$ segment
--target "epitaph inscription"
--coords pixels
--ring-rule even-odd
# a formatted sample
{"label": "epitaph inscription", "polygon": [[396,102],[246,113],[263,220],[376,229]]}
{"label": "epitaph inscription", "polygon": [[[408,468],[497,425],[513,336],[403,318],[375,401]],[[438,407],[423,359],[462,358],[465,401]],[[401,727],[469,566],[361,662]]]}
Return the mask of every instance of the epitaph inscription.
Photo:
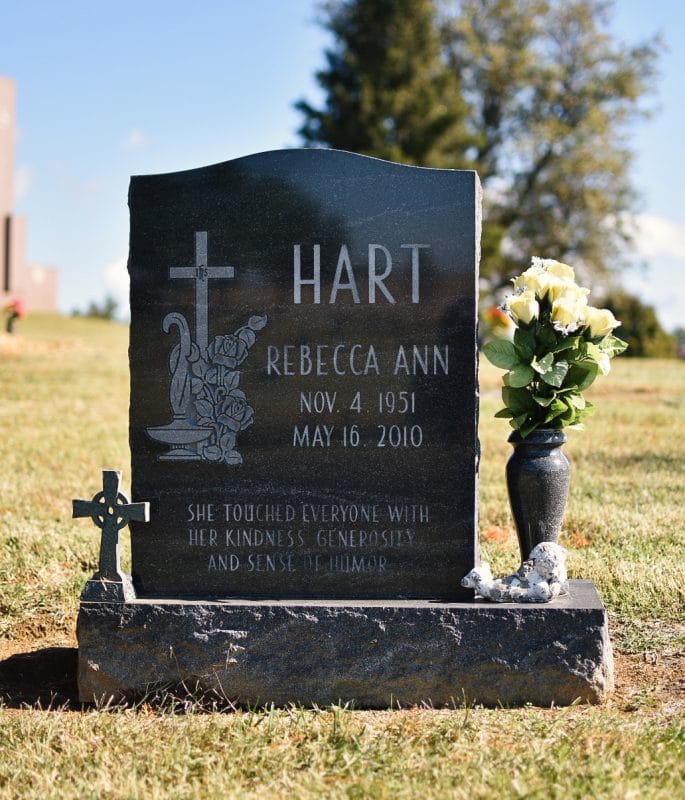
{"label": "epitaph inscription", "polygon": [[132,525],[133,580],[140,596],[201,597],[459,598],[465,595],[458,582],[475,561],[477,447],[476,310],[479,192],[476,173],[412,168],[339,152],[292,150],[259,155],[185,173],[134,178],[131,185],[131,440],[134,496],[152,501],[152,523],[143,531]]}

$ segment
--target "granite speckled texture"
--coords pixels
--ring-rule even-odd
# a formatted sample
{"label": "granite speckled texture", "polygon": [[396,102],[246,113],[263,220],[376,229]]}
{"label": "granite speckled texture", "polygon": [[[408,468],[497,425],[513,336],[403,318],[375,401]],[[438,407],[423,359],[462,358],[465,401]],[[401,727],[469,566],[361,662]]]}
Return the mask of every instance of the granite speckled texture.
{"label": "granite speckled texture", "polygon": [[211,691],[236,704],[326,704],[351,701],[356,707],[377,708],[429,703],[437,707],[472,703],[513,706],[530,703],[542,706],[569,704],[577,700],[600,703],[613,688],[613,664],[605,611],[590,581],[572,581],[570,595],[547,605],[430,602],[425,600],[353,601],[233,601],[229,602],[140,600],[129,603],[82,603],[78,621],[80,694],[83,702],[130,699],[158,689],[186,683],[201,693]]}
{"label": "granite speckled texture", "polygon": [[285,598],[469,600],[472,595],[458,581],[478,560],[476,502],[478,449],[477,325],[480,188],[476,172],[411,167],[344,152],[294,149],[254,155],[185,172],[133,177],[129,193],[131,308],[130,328],[132,499],[151,503],[150,522],[131,522],[132,579],[138,598]]}
{"label": "granite speckled texture", "polygon": [[563,431],[550,429],[536,429],[523,439],[518,431],[512,431],[508,439],[514,448],[506,466],[506,477],[511,509],[517,531],[522,561],[526,559],[534,547],[543,542],[558,542],[570,486],[570,464],[561,448],[567,440]]}

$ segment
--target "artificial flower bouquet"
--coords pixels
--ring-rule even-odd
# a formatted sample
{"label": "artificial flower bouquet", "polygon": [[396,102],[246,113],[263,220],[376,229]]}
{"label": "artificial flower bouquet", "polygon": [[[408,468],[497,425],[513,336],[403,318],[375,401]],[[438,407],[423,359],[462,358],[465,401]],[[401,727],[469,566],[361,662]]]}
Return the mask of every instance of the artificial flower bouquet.
{"label": "artificial flower bouquet", "polygon": [[495,416],[510,419],[510,425],[524,437],[537,428],[583,428],[582,420],[594,411],[593,405],[584,399],[582,392],[592,384],[598,374],[609,374],[610,359],[626,349],[627,343],[613,335],[612,331],[620,324],[609,310],[589,307],[587,299],[590,290],[577,285],[572,267],[554,260],[533,257],[530,268],[514,279],[514,294],[506,300],[503,307],[516,326],[513,340],[495,339],[485,344],[482,351],[491,363],[508,371],[503,376],[502,398],[505,406]]}

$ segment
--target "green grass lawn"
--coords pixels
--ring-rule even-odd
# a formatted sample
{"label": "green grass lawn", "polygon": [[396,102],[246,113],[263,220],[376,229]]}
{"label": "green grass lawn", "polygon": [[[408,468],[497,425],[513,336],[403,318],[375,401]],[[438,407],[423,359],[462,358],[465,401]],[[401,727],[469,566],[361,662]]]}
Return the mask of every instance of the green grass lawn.
{"label": "green grass lawn", "polygon": [[[337,708],[313,710],[295,709],[209,714],[193,706],[107,710],[0,706],[0,797],[194,798],[199,797],[490,798],[494,792],[526,798],[675,798],[685,796],[685,404],[685,362],[617,359],[610,374],[587,393],[599,408],[583,433],[571,432],[565,449],[574,473],[561,543],[568,548],[571,577],[593,579],[608,609],[617,660],[617,693],[605,706],[558,709],[472,709],[365,712]],[[91,320],[33,316],[19,324],[16,337],[0,339],[0,658],[53,646],[73,646],[79,591],[96,567],[99,536],[88,520],[71,520],[71,497],[91,497],[99,488],[102,467],[123,469],[125,492],[129,483],[127,327]],[[481,371],[481,423],[480,526],[483,553],[498,574],[517,567],[517,549],[504,486],[508,425],[492,416],[499,407],[499,371],[484,364]]]}

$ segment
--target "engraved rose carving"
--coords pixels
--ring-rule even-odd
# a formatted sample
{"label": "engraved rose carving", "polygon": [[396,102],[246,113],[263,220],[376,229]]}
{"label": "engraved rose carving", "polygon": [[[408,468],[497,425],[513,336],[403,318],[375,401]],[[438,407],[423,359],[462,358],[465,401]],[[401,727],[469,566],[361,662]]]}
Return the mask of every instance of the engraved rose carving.
{"label": "engraved rose carving", "polygon": [[215,336],[203,356],[197,357],[191,364],[191,388],[196,425],[211,429],[212,433],[200,446],[199,451],[204,460],[234,465],[242,463],[242,457],[236,449],[236,437],[239,432],[251,426],[254,421],[254,411],[247,401],[246,395],[239,385],[241,374],[237,367],[245,361],[252,346],[256,340],[256,332],[264,327],[267,321],[266,316],[252,316],[246,325],[231,334]]}
{"label": "engraved rose carving", "polygon": [[240,389],[236,388],[230,390],[222,403],[217,417],[217,421],[228,428],[232,431],[237,432],[245,429],[253,423],[254,412],[252,408],[247,404],[244,392]]}
{"label": "engraved rose carving", "polygon": [[222,366],[233,369],[242,363],[248,355],[248,345],[239,335],[233,334],[216,336],[207,349],[208,358],[212,365]]}
{"label": "engraved rose carving", "polygon": [[162,319],[162,330],[167,335],[176,327],[179,340],[172,348],[169,358],[169,398],[173,419],[165,425],[151,425],[144,428],[149,437],[169,447],[168,451],[157,455],[157,460],[182,461],[202,460],[230,465],[242,463],[242,457],[236,449],[236,435],[254,423],[254,412],[240,387],[241,375],[240,368],[256,341],[257,335],[267,324],[267,315],[252,315],[244,325],[233,332],[215,336],[208,346],[209,326],[207,284],[210,279],[234,277],[233,267],[208,267],[207,230],[195,232],[195,269],[169,267],[169,278],[193,278],[195,282],[195,342],[187,318],[177,310],[169,313]]}

